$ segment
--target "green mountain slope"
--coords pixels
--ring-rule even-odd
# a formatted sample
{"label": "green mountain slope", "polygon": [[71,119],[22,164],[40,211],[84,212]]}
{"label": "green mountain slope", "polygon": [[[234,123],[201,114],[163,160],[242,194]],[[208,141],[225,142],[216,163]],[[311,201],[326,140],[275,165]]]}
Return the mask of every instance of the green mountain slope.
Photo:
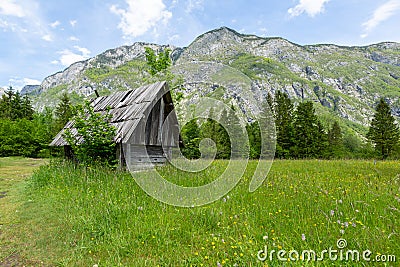
{"label": "green mountain slope", "polygon": [[216,97],[239,107],[247,117],[252,118],[253,103],[246,100],[251,93],[258,103],[269,92],[273,94],[278,90],[285,91],[296,102],[311,98],[316,104],[316,109],[327,125],[336,119],[340,121],[345,130],[364,133],[373,113],[373,109],[380,97],[384,97],[390,104],[394,115],[400,118],[400,43],[383,43],[362,47],[346,47],[326,44],[301,46],[280,38],[263,38],[252,35],[242,35],[228,28],[221,28],[206,33],[196,38],[188,47],[182,48],[141,43],[109,50],[93,58],[72,65],[64,71],[47,77],[35,93],[34,100],[35,106],[39,109],[57,104],[57,98],[64,92],[70,92],[76,101],[93,94],[96,88],[102,95],[117,90],[125,90],[137,87],[150,81],[144,58],[144,47],[149,46],[157,51],[167,48],[172,50],[173,65],[172,72],[182,77],[184,90],[179,90],[181,95],[181,114],[197,98],[204,96]]}

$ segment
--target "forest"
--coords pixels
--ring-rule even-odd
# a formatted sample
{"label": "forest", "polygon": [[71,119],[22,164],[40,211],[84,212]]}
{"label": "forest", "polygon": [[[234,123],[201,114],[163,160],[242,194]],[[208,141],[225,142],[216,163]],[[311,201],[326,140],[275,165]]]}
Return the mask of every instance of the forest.
{"label": "forest", "polygon": [[[278,91],[273,98],[269,93],[265,100],[261,113],[271,112],[275,121],[276,133],[276,145],[275,158],[284,159],[334,159],[367,158],[395,159],[400,157],[399,138],[399,129],[387,103],[382,98],[376,107],[376,112],[366,137],[357,137],[352,134],[344,134],[338,121],[334,121],[329,125],[323,125],[316,113],[313,102],[307,101],[295,105],[286,93]],[[49,148],[49,144],[54,137],[74,115],[84,116],[82,112],[77,112],[80,108],[72,105],[68,94],[63,93],[55,109],[45,108],[41,112],[35,111],[28,96],[21,96],[19,92],[10,87],[0,99],[0,156],[50,157],[62,155],[60,148]],[[229,159],[231,155],[231,143],[229,135],[222,125],[228,125],[238,132],[242,129],[233,106],[228,110],[223,110],[219,115],[219,122],[211,119],[195,120],[190,121],[182,127],[181,134],[184,144],[182,152],[188,159],[195,159],[201,156],[199,147],[201,139],[208,138],[214,141],[216,148],[215,158],[220,159]],[[261,130],[258,121],[253,121],[245,126],[250,146],[241,148],[249,152],[248,156],[252,159],[260,158],[261,148]],[[217,112],[211,108],[209,117],[213,117],[211,113]],[[244,155],[239,153],[239,157]]]}
{"label": "forest", "polygon": [[60,101],[55,109],[46,108],[39,112],[34,110],[30,99],[27,95],[21,96],[19,92],[10,87],[0,99],[0,157],[13,156],[20,156],[38,158],[60,155],[60,150],[56,149],[50,149],[49,144],[56,134],[62,129],[65,124],[72,116],[72,107],[68,95],[64,94],[61,98]]}
{"label": "forest", "polygon": [[[323,159],[378,158],[382,159],[391,158],[399,158],[399,130],[388,104],[381,98],[376,108],[376,113],[372,121],[366,136],[360,138],[350,133],[344,134],[338,121],[334,121],[329,125],[323,125],[315,110],[313,102],[309,101],[302,102],[295,106],[287,94],[277,91],[274,98],[269,94],[264,102],[260,117],[267,117],[271,112],[275,122],[276,142],[275,158],[284,159]],[[189,158],[200,158],[199,143],[203,138],[210,138],[215,142],[217,150],[215,158],[228,159],[231,155],[231,145],[229,136],[224,128],[214,120],[208,119],[204,121],[192,120],[183,127],[182,134],[185,145],[182,153]],[[254,121],[245,125],[249,142],[249,155],[252,160],[260,157],[261,149],[261,130],[258,121]],[[222,111],[219,121],[228,126],[237,120],[233,107],[228,111]],[[235,129],[240,132],[240,125],[230,125]]]}

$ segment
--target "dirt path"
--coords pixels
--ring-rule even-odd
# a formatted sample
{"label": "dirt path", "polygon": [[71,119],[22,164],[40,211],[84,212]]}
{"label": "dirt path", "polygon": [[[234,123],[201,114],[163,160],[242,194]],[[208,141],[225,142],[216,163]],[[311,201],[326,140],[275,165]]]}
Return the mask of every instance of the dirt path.
{"label": "dirt path", "polygon": [[38,266],[40,263],[30,261],[21,257],[19,253],[21,247],[18,241],[18,237],[22,234],[20,225],[24,223],[22,219],[18,215],[19,208],[23,203],[24,186],[26,185],[27,179],[32,174],[34,170],[47,163],[49,160],[37,159],[32,159],[16,157],[9,157],[5,158],[0,158],[0,267],[17,266]]}

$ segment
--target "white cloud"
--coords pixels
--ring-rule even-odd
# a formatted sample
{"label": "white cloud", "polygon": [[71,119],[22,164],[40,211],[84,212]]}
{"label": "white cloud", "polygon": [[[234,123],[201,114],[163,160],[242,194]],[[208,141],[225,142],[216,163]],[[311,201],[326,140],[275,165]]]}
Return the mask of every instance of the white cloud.
{"label": "white cloud", "polygon": [[27,85],[40,85],[41,83],[42,82],[35,79],[27,78],[23,78],[23,82]]}
{"label": "white cloud", "polygon": [[264,27],[263,27],[258,30],[264,35],[268,32],[268,29]]}
{"label": "white cloud", "polygon": [[19,28],[16,24],[0,19],[0,28],[3,28],[5,32],[8,29],[12,31],[13,32],[17,31],[18,27]]}
{"label": "white cloud", "polygon": [[[69,66],[74,63],[80,61],[84,60],[89,58],[91,53],[87,48],[80,47],[78,46],[74,46],[75,52],[72,51],[68,49],[59,52],[61,55],[59,60],[61,64],[65,66]],[[52,63],[56,64],[54,60]]]}
{"label": "white cloud", "polygon": [[42,11],[40,4],[37,0],[24,1],[18,0],[0,0],[0,27],[5,31],[10,31],[16,33],[20,39],[26,42],[32,42],[32,39],[40,38],[45,41],[49,42],[53,40],[50,27],[57,26],[58,22],[49,23],[42,15]]}
{"label": "white cloud", "polygon": [[82,55],[87,56],[89,56],[91,52],[86,48],[81,47],[77,46],[74,46],[75,49],[82,53]]}
{"label": "white cloud", "polygon": [[53,28],[55,28],[61,24],[57,19],[56,21],[55,21],[49,25]]}
{"label": "white cloud", "polygon": [[51,61],[51,64],[56,65],[60,63],[58,60],[55,60]]}
{"label": "white cloud", "polygon": [[170,7],[170,8],[174,8],[179,4],[179,0],[172,0]]}
{"label": "white cloud", "polygon": [[8,28],[9,26],[8,27],[8,22],[1,19],[0,20],[0,28]]}
{"label": "white cloud", "polygon": [[300,15],[305,12],[310,16],[313,17],[323,12],[324,12],[324,5],[330,1],[331,0],[300,0],[298,5],[294,6],[296,7],[290,8],[289,7],[288,12],[291,17],[295,17]]}
{"label": "white cloud", "polygon": [[203,10],[203,6],[204,2],[203,0],[189,0],[188,2],[187,0],[186,10],[184,10],[188,13],[192,13],[191,12],[197,9],[198,10]]}
{"label": "white cloud", "polygon": [[[7,21],[0,19],[0,28],[2,28],[4,32],[10,31],[16,33],[20,33],[25,34],[29,32],[28,29],[27,30],[24,26],[26,25],[20,25],[17,23]],[[23,34],[22,36],[24,36]]]}
{"label": "white cloud", "polygon": [[14,77],[10,79],[9,80],[9,84],[15,89],[19,91],[26,85],[40,85],[41,83],[41,81],[35,79],[29,78]]}
{"label": "white cloud", "polygon": [[77,20],[70,20],[69,22],[72,27],[75,27],[77,23]]}
{"label": "white cloud", "polygon": [[379,24],[388,19],[392,16],[399,10],[400,10],[400,0],[391,0],[378,7],[374,12],[371,18],[367,21],[362,24],[363,29],[364,27],[364,33],[360,36],[363,38],[367,37],[370,31],[371,31],[379,25]]}
{"label": "white cloud", "polygon": [[13,0],[2,0],[0,3],[0,14],[10,16],[21,17],[19,18],[26,16],[24,9]]}
{"label": "white cloud", "polygon": [[175,41],[180,39],[181,38],[179,34],[175,34],[173,35],[168,37],[168,43],[173,43]]}
{"label": "white cloud", "polygon": [[15,0],[2,0],[0,3],[0,15],[8,16],[7,21],[3,18],[0,19],[0,27],[4,29],[4,31],[9,30],[13,32],[17,32],[22,30],[24,28],[16,23],[15,24],[15,19],[9,17],[14,17],[21,18],[25,17],[28,15],[25,8],[21,5],[17,4]]}
{"label": "white cloud", "polygon": [[74,36],[70,36],[69,39],[71,41],[76,41],[74,42],[80,41],[79,38],[78,38]]}
{"label": "white cloud", "polygon": [[53,40],[52,36],[49,34],[45,34],[47,35],[43,35],[42,38],[44,40],[48,42],[52,42]]}
{"label": "white cloud", "polygon": [[112,5],[110,9],[111,12],[121,17],[121,20],[118,26],[122,31],[126,38],[132,37],[136,37],[144,34],[152,28],[156,27],[158,23],[166,24],[172,16],[171,12],[167,10],[162,0],[125,0],[128,5],[127,9],[122,9],[115,5]]}

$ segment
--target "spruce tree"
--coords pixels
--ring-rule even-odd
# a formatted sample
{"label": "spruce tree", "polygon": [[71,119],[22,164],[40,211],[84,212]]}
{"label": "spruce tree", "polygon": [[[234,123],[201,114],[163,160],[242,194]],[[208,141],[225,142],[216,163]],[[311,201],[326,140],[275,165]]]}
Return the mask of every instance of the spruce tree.
{"label": "spruce tree", "polygon": [[2,97],[0,101],[0,117],[6,119],[10,119],[11,121],[13,114],[12,105],[12,101],[14,97],[14,93],[15,95],[13,88],[10,86]]}
{"label": "spruce tree", "polygon": [[13,105],[13,99],[15,95],[14,90],[11,85],[6,92],[6,99],[5,97],[6,105],[6,116],[10,119],[12,119]]}
{"label": "spruce tree", "polygon": [[343,156],[344,145],[343,141],[343,137],[340,125],[336,120],[332,125],[328,132],[328,136],[329,150],[330,157],[339,158]]}
{"label": "spruce tree", "polygon": [[22,114],[22,101],[20,93],[18,91],[14,93],[14,95],[11,100],[11,119],[13,120],[20,119],[23,117]]}
{"label": "spruce tree", "polygon": [[300,158],[310,158],[319,157],[321,152],[321,148],[319,142],[323,139],[321,136],[321,125],[315,113],[315,110],[311,101],[307,101],[305,102],[301,102],[298,106],[295,113],[294,131],[295,137],[294,135],[295,145],[293,151],[295,157]]}
{"label": "spruce tree", "polygon": [[23,119],[24,118],[29,120],[33,120],[34,111],[29,98],[30,97],[26,96],[22,97],[18,91],[14,93],[14,89],[10,86],[9,88],[0,100],[0,118],[8,119],[13,120]]}
{"label": "spruce tree", "polygon": [[232,151],[231,153],[233,158],[241,158],[247,156],[247,151],[249,150],[248,145],[248,140],[246,140],[245,133],[245,127],[242,127],[239,116],[238,116],[234,107],[235,106],[231,106],[228,113],[228,126],[230,130],[231,134],[230,139],[232,142],[236,142],[232,145],[230,144]]}
{"label": "spruce tree", "polygon": [[67,93],[64,93],[61,97],[59,102],[55,110],[56,122],[56,127],[55,127],[57,132],[61,130],[65,125],[72,117],[73,113],[72,109],[72,105],[69,97]]}
{"label": "spruce tree", "polygon": [[277,91],[275,97],[274,112],[275,116],[276,136],[277,143],[276,148],[276,156],[279,158],[288,158],[290,155],[290,150],[293,145],[293,105],[290,99],[287,94]]}
{"label": "spruce tree", "polygon": [[[216,135],[217,151],[217,158],[224,159],[229,159],[231,155],[231,144],[230,137],[227,131],[223,126],[228,127],[232,129],[232,124],[231,120],[230,120],[232,116],[231,111],[229,114],[229,118],[226,109],[223,109],[221,113],[220,120],[221,123],[216,125],[217,137]],[[235,136],[235,129],[233,129],[233,133]]]}
{"label": "spruce tree", "polygon": [[258,121],[254,121],[249,124],[246,125],[246,130],[248,135],[249,141],[249,155],[250,159],[257,159],[260,157],[261,149],[261,134],[259,125]]}
{"label": "spruce tree", "polygon": [[24,96],[23,97],[21,103],[21,113],[22,117],[27,119],[32,121],[34,113],[34,109],[33,108],[30,100],[28,96],[26,95]]}
{"label": "spruce tree", "polygon": [[264,101],[261,106],[261,113],[258,119],[258,123],[260,138],[260,153],[259,158],[264,159],[271,159],[275,156],[276,144],[276,131],[275,118],[273,113],[268,102],[268,98],[267,101]]}
{"label": "spruce tree", "polygon": [[399,140],[399,131],[398,126],[395,122],[395,119],[391,113],[389,105],[381,98],[376,108],[376,111],[370,125],[369,131],[367,134],[367,138],[374,144],[376,152],[384,159],[388,157],[392,152]]}
{"label": "spruce tree", "polygon": [[329,154],[327,150],[329,146],[328,135],[326,132],[324,127],[319,119],[317,117],[317,131],[315,147],[316,148],[314,157],[321,158],[326,158],[330,155],[327,154]]}

